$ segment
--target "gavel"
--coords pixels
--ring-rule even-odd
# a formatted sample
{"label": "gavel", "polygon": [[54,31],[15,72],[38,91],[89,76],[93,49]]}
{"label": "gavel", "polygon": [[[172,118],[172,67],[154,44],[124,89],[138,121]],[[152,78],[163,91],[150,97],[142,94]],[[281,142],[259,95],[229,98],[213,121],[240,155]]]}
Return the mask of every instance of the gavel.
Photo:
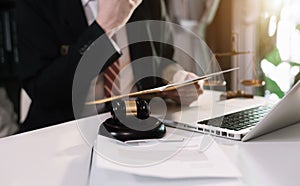
{"label": "gavel", "polygon": [[161,138],[165,135],[166,131],[166,127],[161,121],[154,117],[150,116],[151,110],[150,112],[150,107],[147,101],[141,99],[135,98],[137,99],[114,100],[116,101],[111,102],[111,113],[112,117],[104,121],[100,126],[98,134],[112,138],[122,141],[136,140],[145,139],[157,139]]}
{"label": "gavel", "polygon": [[149,104],[145,100],[137,99],[129,99],[127,100],[118,100],[113,102],[112,105],[111,114],[114,119],[117,119],[117,115],[126,117],[127,116],[134,116],[140,119],[146,119],[150,117],[150,113],[151,113]]}

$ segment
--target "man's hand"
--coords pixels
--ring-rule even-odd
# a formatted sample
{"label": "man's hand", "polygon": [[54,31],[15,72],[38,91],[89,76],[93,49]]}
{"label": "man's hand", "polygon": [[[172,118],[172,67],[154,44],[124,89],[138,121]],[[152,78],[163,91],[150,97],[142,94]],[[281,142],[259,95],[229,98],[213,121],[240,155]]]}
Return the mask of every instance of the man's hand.
{"label": "man's hand", "polygon": [[99,0],[98,3],[98,15],[96,20],[98,24],[102,27],[109,37],[110,37],[119,29],[127,23],[135,9],[139,6],[142,1],[143,0]]}
{"label": "man's hand", "polygon": [[[202,94],[203,92],[202,88],[201,88],[200,84],[192,84],[194,85],[185,86],[177,89],[177,91],[173,91],[167,92],[162,93],[163,97],[165,97],[169,98],[173,100],[177,103],[183,105],[190,105],[193,101],[197,100],[198,96]],[[199,77],[195,74],[190,72],[183,71],[181,70],[174,75],[173,80],[174,83],[181,82],[186,80],[193,79]]]}

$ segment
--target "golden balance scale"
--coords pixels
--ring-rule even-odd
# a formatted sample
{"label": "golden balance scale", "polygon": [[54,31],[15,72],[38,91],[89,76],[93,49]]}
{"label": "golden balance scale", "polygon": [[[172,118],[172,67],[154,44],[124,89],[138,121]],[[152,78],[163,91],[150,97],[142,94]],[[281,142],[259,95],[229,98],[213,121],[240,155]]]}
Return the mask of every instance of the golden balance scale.
{"label": "golden balance scale", "polygon": [[[223,57],[240,55],[244,55],[251,54],[251,52],[249,51],[237,51],[234,46],[234,45],[236,42],[236,36],[239,34],[233,33],[232,36],[232,49],[230,52],[218,53],[214,53],[214,57]],[[251,98],[255,97],[251,94],[249,94],[242,90],[238,90],[234,91],[228,91],[222,94],[221,93],[220,99],[223,100],[228,99],[241,97],[244,98]],[[263,80],[253,79],[245,80],[247,79],[243,80],[242,79],[239,83],[245,86],[252,87],[260,87],[265,85],[265,83]],[[227,82],[223,81],[212,81],[210,82],[205,82],[204,85],[207,86],[213,87],[214,86],[225,86]]]}

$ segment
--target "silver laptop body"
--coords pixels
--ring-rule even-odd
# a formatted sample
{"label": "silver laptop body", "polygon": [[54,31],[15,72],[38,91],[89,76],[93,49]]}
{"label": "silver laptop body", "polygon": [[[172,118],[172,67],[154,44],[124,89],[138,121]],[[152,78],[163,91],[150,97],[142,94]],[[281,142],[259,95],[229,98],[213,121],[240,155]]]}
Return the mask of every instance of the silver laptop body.
{"label": "silver laptop body", "polygon": [[300,121],[300,81],[298,81],[296,85],[275,105],[271,107],[266,105],[262,105],[228,114],[218,117],[214,118],[210,118],[206,120],[197,121],[197,124],[195,125],[189,123],[166,120],[165,123],[168,126],[174,127],[182,129],[187,130],[209,134],[226,138],[236,140],[246,141],[251,139],[276,130],[296,123]]}

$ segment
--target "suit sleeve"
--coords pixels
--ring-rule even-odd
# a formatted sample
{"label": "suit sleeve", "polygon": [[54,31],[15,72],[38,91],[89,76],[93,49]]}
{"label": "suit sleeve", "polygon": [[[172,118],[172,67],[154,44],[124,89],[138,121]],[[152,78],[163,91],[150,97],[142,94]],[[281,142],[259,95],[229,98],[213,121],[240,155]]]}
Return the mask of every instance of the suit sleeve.
{"label": "suit sleeve", "polygon": [[[41,107],[47,109],[58,107],[68,107],[72,106],[72,84],[76,69],[83,54],[97,38],[105,34],[102,28],[95,22],[84,31],[77,39],[77,40],[68,47],[68,53],[62,57],[59,52],[59,42],[52,24],[45,17],[36,5],[30,3],[24,0],[19,0],[17,7],[17,16],[19,43],[19,48],[21,64],[21,79],[24,88],[31,98],[33,102],[37,100]],[[118,58],[119,54],[115,50],[109,39],[106,37],[97,47],[104,50],[99,51],[99,56],[103,52],[109,52],[114,54],[110,59],[106,60],[101,58],[96,62],[100,65],[106,67]],[[90,82],[97,74],[86,74],[85,81],[81,88],[86,94],[90,83]]]}

